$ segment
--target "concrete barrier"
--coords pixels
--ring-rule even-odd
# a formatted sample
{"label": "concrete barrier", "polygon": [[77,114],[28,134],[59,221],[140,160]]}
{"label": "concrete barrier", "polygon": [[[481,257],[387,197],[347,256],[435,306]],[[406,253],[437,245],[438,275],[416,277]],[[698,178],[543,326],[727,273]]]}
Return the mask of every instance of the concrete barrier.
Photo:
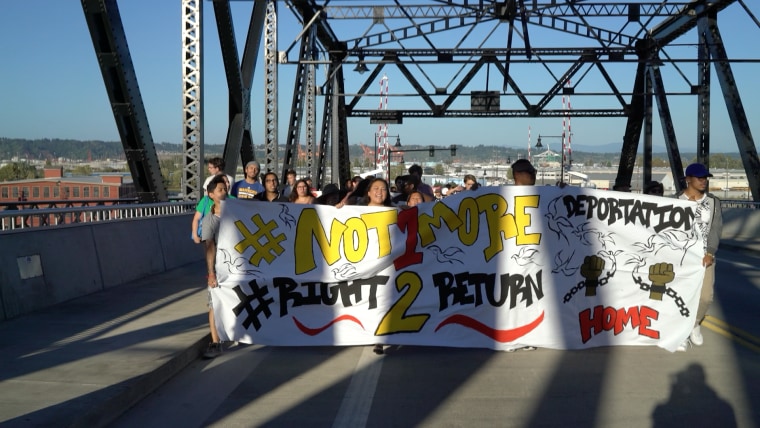
{"label": "concrete barrier", "polygon": [[172,269],[188,263],[202,263],[203,253],[199,245],[194,244],[189,235],[192,213],[173,216],[139,218],[112,222],[92,223],[6,232],[0,238],[0,320],[5,320],[68,300]]}
{"label": "concrete barrier", "polygon": [[760,237],[760,210],[755,209],[737,208],[728,208],[722,210],[723,218],[723,226],[721,238],[729,242],[733,242],[737,244],[748,243],[754,244]]}

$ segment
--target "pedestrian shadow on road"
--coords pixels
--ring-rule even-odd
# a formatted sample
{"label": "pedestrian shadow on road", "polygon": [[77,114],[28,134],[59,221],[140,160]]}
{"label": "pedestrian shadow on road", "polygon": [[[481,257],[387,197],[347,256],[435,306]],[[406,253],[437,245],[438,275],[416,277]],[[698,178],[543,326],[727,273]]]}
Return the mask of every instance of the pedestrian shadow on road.
{"label": "pedestrian shadow on road", "polygon": [[728,402],[720,398],[717,394],[706,382],[704,367],[695,363],[673,376],[670,396],[667,402],[662,403],[655,407],[652,415],[654,428],[677,426],[702,427],[736,427],[737,423],[733,409]]}

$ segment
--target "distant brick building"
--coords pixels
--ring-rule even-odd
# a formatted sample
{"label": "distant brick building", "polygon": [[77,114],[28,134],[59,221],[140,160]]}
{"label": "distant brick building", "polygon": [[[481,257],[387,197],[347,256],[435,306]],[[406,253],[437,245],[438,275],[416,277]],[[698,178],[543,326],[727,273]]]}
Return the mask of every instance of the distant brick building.
{"label": "distant brick building", "polygon": [[119,174],[97,175],[82,177],[63,177],[62,168],[44,168],[44,178],[5,182],[0,182],[0,203],[9,203],[18,202],[27,203],[39,201],[55,201],[112,200],[132,198],[137,196],[135,187],[129,176],[126,181],[124,176]]}

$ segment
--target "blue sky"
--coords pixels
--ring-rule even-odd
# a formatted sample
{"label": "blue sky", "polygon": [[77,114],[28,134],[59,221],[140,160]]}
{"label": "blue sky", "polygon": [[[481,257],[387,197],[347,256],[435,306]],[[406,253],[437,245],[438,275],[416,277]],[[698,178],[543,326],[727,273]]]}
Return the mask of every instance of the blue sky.
{"label": "blue sky", "polygon": [[[0,1],[0,136],[16,138],[52,138],[118,141],[118,135],[79,1],[69,0]],[[130,0],[118,2],[154,141],[181,144],[181,0]],[[559,135],[562,131],[562,119],[406,119],[402,125],[390,125],[389,134],[400,135],[405,144],[527,146],[528,127],[532,127],[533,145],[538,134]],[[226,84],[210,1],[205,1],[205,144],[223,144],[227,131],[227,109]],[[733,4],[718,16],[729,57],[760,58],[760,46],[757,42],[760,31],[738,4]],[[625,119],[595,119],[573,118],[572,123],[573,143],[592,147],[622,141]],[[760,139],[760,84],[757,79],[759,63],[734,64],[733,68],[755,140]],[[669,99],[681,151],[696,151],[696,98],[683,96]],[[711,143],[713,152],[737,152],[736,146],[717,79],[713,77]],[[552,85],[551,74],[533,65],[512,66],[512,74],[525,92],[541,92]],[[280,140],[284,142],[293,86],[294,65],[280,65],[279,104]],[[262,68],[259,64],[255,74],[252,118],[254,143],[263,143]],[[393,97],[393,93],[410,93],[410,87],[396,68],[386,67],[390,94],[389,109],[410,106],[408,97]],[[686,91],[696,78],[696,65],[681,64],[686,79],[671,67],[662,70],[668,90]],[[350,143],[372,145],[377,127],[365,119],[348,119]],[[285,50],[295,38],[298,28],[291,13],[280,3],[279,50]],[[239,48],[243,48],[243,36],[249,21],[251,2],[232,2]],[[622,92],[632,89],[634,66],[608,67]],[[467,90],[501,89],[501,78],[493,69],[487,81],[484,70]],[[611,106],[611,100],[575,96],[570,101],[574,108]],[[548,41],[557,36],[531,27],[531,44],[536,47],[562,46]],[[436,84],[452,81],[458,70],[424,69]],[[600,76],[592,69],[575,90],[593,92]],[[348,69],[346,73],[346,90],[355,93],[364,78]],[[380,97],[372,95],[363,100],[359,108],[376,108]],[[353,22],[354,28],[342,29],[358,37],[369,29]],[[662,134],[655,114],[654,145],[662,145]],[[673,56],[695,47],[684,45],[667,51]],[[691,44],[697,39],[691,33],[679,39],[678,43]],[[760,5],[747,1],[755,16],[760,16]],[[505,43],[506,33],[497,31],[495,38]],[[562,108],[558,97],[548,108]],[[406,42],[407,47],[419,46],[420,40]],[[512,101],[502,101],[502,107],[513,108]],[[559,140],[546,139],[555,149]],[[478,31],[487,32],[491,29],[484,24]],[[296,45],[290,55],[293,59],[299,49]],[[372,85],[370,92],[377,93],[379,85]],[[516,37],[515,46],[521,46],[522,41]],[[462,97],[461,102],[469,103],[469,97]]]}

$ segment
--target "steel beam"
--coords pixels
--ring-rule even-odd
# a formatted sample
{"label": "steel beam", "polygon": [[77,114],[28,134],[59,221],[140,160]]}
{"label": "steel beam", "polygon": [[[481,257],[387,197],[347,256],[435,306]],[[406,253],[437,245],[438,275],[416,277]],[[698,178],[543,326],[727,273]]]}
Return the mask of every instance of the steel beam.
{"label": "steel beam", "polygon": [[205,167],[203,129],[204,120],[203,97],[203,39],[202,34],[203,0],[182,0],[182,77],[183,99],[183,120],[182,133],[183,159],[181,187],[183,200],[199,200],[203,192],[202,186]]}
{"label": "steel beam", "polygon": [[[394,109],[398,112],[405,118],[425,118],[442,117],[457,118],[476,117],[480,118],[491,117],[498,118],[513,117],[563,117],[568,113],[562,109],[545,109],[541,110],[535,109],[504,109],[496,111],[448,110],[442,110],[438,109],[434,111],[424,110]],[[572,112],[573,117],[627,117],[628,113],[628,108],[615,109],[578,109],[574,108]],[[350,111],[349,117],[365,117],[369,118],[378,111],[374,110],[357,109]]]}
{"label": "steel beam", "polygon": [[[347,46],[366,47],[381,45],[396,41],[401,41],[446,31],[494,22],[503,22],[507,19],[498,13],[494,2],[470,6],[452,4],[430,5],[339,6],[325,6],[325,13],[332,19],[371,19],[376,22],[388,19],[404,19],[412,21],[412,25],[366,34],[361,37],[346,40]],[[577,36],[598,40],[605,46],[629,46],[634,44],[635,40],[634,36],[589,25],[585,20],[588,17],[631,17],[631,8],[635,8],[637,17],[668,17],[681,12],[689,6],[689,2],[629,4],[615,4],[603,3],[583,4],[574,2],[559,4],[555,1],[538,4],[534,2],[532,7],[524,8],[515,4],[514,19],[522,22],[523,27],[528,24],[547,28]]]}
{"label": "steel beam", "polygon": [[642,182],[642,189],[644,184],[651,182],[651,169],[653,140],[653,120],[652,116],[653,110],[653,100],[656,89],[652,76],[653,66],[647,66],[645,71],[646,75],[645,80],[645,113],[643,127],[644,134],[643,139],[644,146],[643,149],[643,158],[644,176]]}
{"label": "steel beam", "polygon": [[706,30],[707,32],[705,19],[701,19],[699,22],[697,54],[698,80],[696,88],[691,88],[697,92],[697,145],[696,149],[698,161],[709,165],[710,141],[710,106],[711,84],[710,53],[705,36]]}
{"label": "steel beam", "polygon": [[337,97],[335,94],[337,90],[336,83],[336,76],[339,69],[342,65],[339,59],[334,58],[328,70],[328,75],[333,77],[327,81],[323,91],[324,99],[323,113],[320,136],[315,147],[309,149],[310,173],[313,183],[322,183],[324,178],[326,165],[325,154],[327,151],[327,145],[330,138],[333,127],[333,109],[337,108],[335,104]]}
{"label": "steel beam", "polygon": [[681,9],[679,13],[674,14],[651,30],[650,37],[658,46],[665,46],[690,30],[696,27],[699,19],[704,16],[713,15],[736,1],[737,0],[695,0],[690,3]]}
{"label": "steel beam", "polygon": [[[296,72],[295,79],[295,85],[293,92],[287,138],[285,144],[284,156],[282,166],[282,173],[281,177],[285,178],[287,170],[293,168],[293,159],[297,154],[299,144],[301,125],[303,121],[304,107],[307,91],[313,98],[314,90],[313,86],[314,82],[313,78],[314,64],[299,62]],[[310,58],[313,51],[313,30],[306,30],[301,37],[300,58]]]}
{"label": "steel beam", "polygon": [[726,61],[727,55],[717,24],[717,13],[711,13],[700,20],[700,29],[704,30],[703,34],[705,38],[711,56],[714,60],[716,75],[722,90],[724,99],[747,177],[754,202],[760,202],[760,162],[744,108],[730,64]]}
{"label": "steel beam", "polygon": [[[330,19],[340,20],[345,19],[353,20],[362,19],[398,19],[407,18],[428,19],[444,17],[451,18],[460,18],[467,14],[489,15],[497,17],[494,13],[494,2],[472,2],[468,5],[454,4],[448,1],[448,4],[428,5],[380,5],[376,6],[360,5],[327,5],[323,7]],[[636,7],[640,17],[661,16],[670,16],[679,12],[691,3],[686,1],[662,3],[663,2],[611,3],[600,2],[588,3],[579,3],[573,6],[582,14],[589,17],[629,17],[631,7]],[[573,8],[565,3],[560,3],[555,0],[548,0],[540,2],[534,1],[528,3],[533,7],[526,7],[527,14],[532,14],[540,12],[546,15],[561,16],[573,15]]]}
{"label": "steel beam", "polygon": [[144,203],[169,201],[161,173],[157,155],[140,91],[116,0],[81,0],[81,4],[105,85],[122,144],[139,200]]}
{"label": "steel beam", "polygon": [[265,86],[264,91],[265,115],[264,119],[265,133],[265,167],[267,171],[276,171],[278,162],[278,83],[278,57],[277,32],[277,0],[265,0],[266,9],[266,20],[264,28],[264,58]]}
{"label": "steel beam", "polygon": [[[661,73],[659,66],[651,66],[648,71],[649,81],[653,90],[653,95],[657,103],[664,140],[665,145],[674,180],[679,190],[683,189],[681,186],[683,174],[683,167],[672,117],[667,98]],[[645,160],[645,184],[651,181],[651,144],[648,151],[649,161],[648,167]]]}
{"label": "steel beam", "polygon": [[[313,65],[309,65],[308,69],[306,99],[306,127],[305,138],[307,150],[311,151],[315,147],[316,135],[316,99],[317,95],[316,76],[316,67]],[[310,160],[312,156],[310,152],[306,154]],[[314,41],[312,36],[312,41]]]}
{"label": "steel beam", "polygon": [[243,105],[241,112],[245,120],[245,124],[240,149],[240,156],[243,167],[250,161],[255,159],[255,153],[253,141],[251,121],[251,98],[253,94],[253,81],[261,43],[266,17],[266,5],[259,1],[254,2],[246,38],[240,69],[241,79],[244,90],[242,99]]}
{"label": "steel beam", "polygon": [[[333,154],[337,152],[337,159],[334,154],[331,165],[331,181],[341,187],[345,181],[351,177],[350,160],[349,152],[347,119],[345,97],[338,97],[337,116],[338,121],[337,132],[337,138],[333,138],[331,142]],[[343,93],[344,89],[344,69],[342,66],[336,74],[337,78],[337,86],[339,93]]]}
{"label": "steel beam", "polygon": [[248,28],[242,63],[239,59],[236,39],[229,0],[213,1],[217,28],[228,87],[228,111],[229,125],[225,143],[223,156],[227,174],[234,175],[237,169],[238,159],[242,159],[243,165],[255,157],[251,132],[251,110],[250,103],[252,83],[264,19],[264,5],[260,2],[254,2],[250,23]]}
{"label": "steel beam", "polygon": [[[330,182],[335,182],[338,177],[338,167],[340,163],[339,143],[340,139],[340,101],[346,99],[336,94],[340,92],[338,88],[342,78],[341,67],[333,78],[333,87],[337,90],[331,95],[333,107],[331,111],[330,130],[330,152],[329,150],[331,168],[330,175]],[[325,174],[320,174],[317,178],[316,184],[319,188],[323,188],[323,182],[325,179]]]}
{"label": "steel beam", "polygon": [[[646,85],[646,64],[641,61],[637,69],[632,98],[627,110],[627,115],[628,119],[625,130],[619,163],[618,172],[615,181],[615,186],[626,185],[630,186],[638,148],[638,143],[640,139],[643,124],[648,107],[645,93]],[[575,109],[572,114],[576,116]]]}

